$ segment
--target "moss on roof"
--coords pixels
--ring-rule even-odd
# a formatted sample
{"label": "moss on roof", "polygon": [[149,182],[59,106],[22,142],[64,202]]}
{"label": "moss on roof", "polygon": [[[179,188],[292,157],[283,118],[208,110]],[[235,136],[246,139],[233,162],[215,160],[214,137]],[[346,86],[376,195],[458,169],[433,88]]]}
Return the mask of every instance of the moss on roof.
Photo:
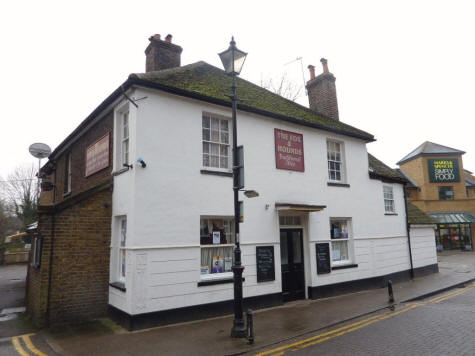
{"label": "moss on roof", "polygon": [[381,177],[399,181],[402,183],[406,183],[407,179],[398,171],[389,167],[381,161],[376,158],[372,155],[368,153],[368,157],[369,167],[370,174],[376,175]]}
{"label": "moss on roof", "polygon": [[435,220],[426,214],[415,205],[410,202],[407,202],[407,206],[408,220],[409,224],[435,224],[436,222]]}
{"label": "moss on roof", "polygon": [[[306,125],[362,139],[366,141],[374,141],[374,136],[342,122],[331,119],[319,114],[305,107],[280,96],[241,78],[237,78],[237,86],[239,102],[238,107],[242,110],[258,111],[285,117],[297,123],[301,122]],[[142,81],[183,91],[190,94],[194,94],[228,103],[232,102],[229,97],[232,80],[223,70],[201,61],[196,63],[176,68],[152,72],[131,74],[128,78],[136,78]]]}

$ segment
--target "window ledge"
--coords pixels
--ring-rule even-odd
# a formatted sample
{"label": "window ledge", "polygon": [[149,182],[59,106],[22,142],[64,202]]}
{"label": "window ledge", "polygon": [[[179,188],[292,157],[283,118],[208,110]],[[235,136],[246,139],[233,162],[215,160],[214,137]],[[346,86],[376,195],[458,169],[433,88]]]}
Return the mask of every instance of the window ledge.
{"label": "window ledge", "polygon": [[117,282],[113,282],[109,283],[109,287],[110,286],[123,292],[126,292],[125,284],[123,282],[115,281]]}
{"label": "window ledge", "polygon": [[339,265],[331,267],[331,270],[338,270],[343,269],[354,268],[358,267],[358,264],[347,264],[345,265]]}
{"label": "window ledge", "polygon": [[343,187],[350,188],[350,184],[343,183],[331,182],[327,182],[327,185],[330,186],[339,187]]}
{"label": "window ledge", "polygon": [[396,216],[399,214],[395,213],[385,213],[385,215],[390,216]]}
{"label": "window ledge", "polygon": [[233,173],[232,172],[216,171],[203,169],[199,171],[202,174],[213,175],[229,177],[233,177]]}
{"label": "window ledge", "polygon": [[[197,284],[198,287],[205,286],[221,284],[233,283],[234,282],[234,278],[232,277],[228,277],[224,278],[221,278],[202,280],[199,282]],[[245,279],[246,278],[242,278],[243,283]]]}

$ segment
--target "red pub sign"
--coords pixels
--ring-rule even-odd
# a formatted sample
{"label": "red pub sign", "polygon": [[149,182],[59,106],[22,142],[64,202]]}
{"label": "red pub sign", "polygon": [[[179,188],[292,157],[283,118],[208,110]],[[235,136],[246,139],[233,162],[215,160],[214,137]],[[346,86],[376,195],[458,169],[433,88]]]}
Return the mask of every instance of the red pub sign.
{"label": "red pub sign", "polygon": [[303,136],[304,135],[274,128],[275,138],[275,146],[276,168],[303,172],[304,170]]}
{"label": "red pub sign", "polygon": [[109,134],[107,134],[91,145],[86,149],[86,154],[85,175],[86,177],[95,173],[109,166]]}

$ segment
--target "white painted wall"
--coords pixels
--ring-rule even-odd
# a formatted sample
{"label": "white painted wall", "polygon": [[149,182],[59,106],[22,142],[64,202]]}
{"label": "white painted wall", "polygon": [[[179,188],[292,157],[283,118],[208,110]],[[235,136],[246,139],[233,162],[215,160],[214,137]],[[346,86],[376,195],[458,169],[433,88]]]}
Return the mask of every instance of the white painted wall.
{"label": "white painted wall", "polygon": [[[277,202],[282,202],[327,205],[323,211],[304,214],[304,251],[307,287],[383,275],[409,269],[409,261],[402,185],[393,184],[397,215],[388,216],[384,214],[382,181],[369,179],[366,145],[363,141],[248,113],[238,112],[238,144],[244,145],[246,189],[257,190],[261,196],[251,199],[243,198],[245,222],[241,224],[241,238],[244,269],[244,297],[281,292],[280,245],[278,213],[273,206]],[[231,117],[230,109],[151,90],[137,89],[133,95],[147,98],[140,101],[138,110],[130,106],[130,154],[132,160],[140,155],[148,165],[144,170],[139,166],[114,178],[113,216],[128,215],[127,293],[111,289],[110,304],[131,314],[150,312],[232,299],[234,287],[230,284],[197,287],[200,277],[200,215],[233,216],[232,178],[200,174],[202,163],[202,112]],[[346,217],[352,220],[353,263],[359,264],[357,268],[334,271],[327,275],[316,275],[315,242],[330,240],[330,217]],[[274,127],[303,134],[305,165],[305,173],[275,169]],[[344,142],[348,188],[327,186],[327,174],[326,141],[329,137]],[[259,245],[274,245],[276,278],[273,282],[257,283],[255,249]],[[114,255],[117,242],[118,228],[113,222],[113,236],[111,266],[111,281],[117,273],[117,261]]]}
{"label": "white painted wall", "polygon": [[437,264],[437,258],[435,233],[436,225],[411,225],[410,234],[411,238],[411,242],[413,261],[414,268],[430,265]]}

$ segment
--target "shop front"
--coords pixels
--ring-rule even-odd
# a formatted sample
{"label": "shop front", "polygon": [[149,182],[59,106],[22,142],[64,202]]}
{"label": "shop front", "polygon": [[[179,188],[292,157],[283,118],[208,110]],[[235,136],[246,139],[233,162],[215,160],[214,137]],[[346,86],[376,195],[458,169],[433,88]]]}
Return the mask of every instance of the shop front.
{"label": "shop front", "polygon": [[429,215],[437,221],[436,240],[437,251],[450,250],[465,250],[469,251],[473,250],[473,229],[471,224],[475,223],[475,217],[469,213],[434,213]]}

